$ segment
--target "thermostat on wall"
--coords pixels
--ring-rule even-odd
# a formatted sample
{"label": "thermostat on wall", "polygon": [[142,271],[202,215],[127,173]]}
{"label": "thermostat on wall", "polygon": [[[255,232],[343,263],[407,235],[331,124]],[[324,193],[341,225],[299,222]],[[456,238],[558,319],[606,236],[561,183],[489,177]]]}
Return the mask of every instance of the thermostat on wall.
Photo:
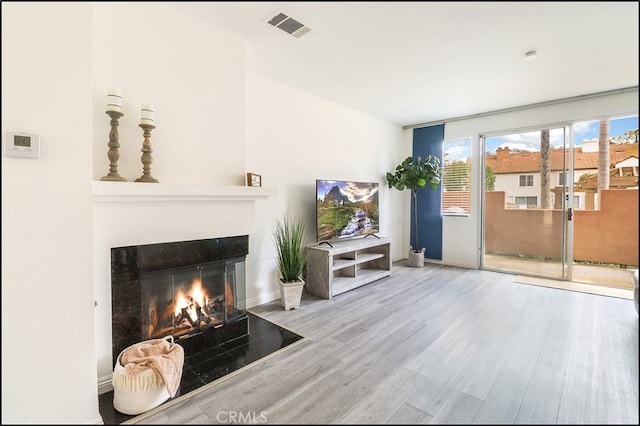
{"label": "thermostat on wall", "polygon": [[11,132],[7,132],[6,136],[5,151],[6,156],[29,158],[40,158],[40,147],[39,136],[34,134]]}

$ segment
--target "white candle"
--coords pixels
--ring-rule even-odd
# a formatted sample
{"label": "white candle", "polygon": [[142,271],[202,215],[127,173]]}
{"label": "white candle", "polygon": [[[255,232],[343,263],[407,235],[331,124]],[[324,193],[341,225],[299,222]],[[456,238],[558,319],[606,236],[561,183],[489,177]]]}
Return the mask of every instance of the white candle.
{"label": "white candle", "polygon": [[155,125],[154,124],[154,106],[151,104],[147,103],[143,103],[141,106],[141,124]]}
{"label": "white candle", "polygon": [[109,89],[107,95],[107,111],[114,111],[121,112],[122,108],[122,93],[120,89]]}

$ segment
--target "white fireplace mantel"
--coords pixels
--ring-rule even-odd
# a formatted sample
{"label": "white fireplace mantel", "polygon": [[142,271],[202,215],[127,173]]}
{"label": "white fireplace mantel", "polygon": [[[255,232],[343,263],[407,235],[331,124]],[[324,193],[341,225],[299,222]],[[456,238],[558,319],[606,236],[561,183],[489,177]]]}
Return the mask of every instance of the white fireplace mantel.
{"label": "white fireplace mantel", "polygon": [[176,184],[127,182],[93,181],[93,202],[142,201],[226,201],[248,201],[262,199],[276,195],[276,187],[224,186],[197,184]]}

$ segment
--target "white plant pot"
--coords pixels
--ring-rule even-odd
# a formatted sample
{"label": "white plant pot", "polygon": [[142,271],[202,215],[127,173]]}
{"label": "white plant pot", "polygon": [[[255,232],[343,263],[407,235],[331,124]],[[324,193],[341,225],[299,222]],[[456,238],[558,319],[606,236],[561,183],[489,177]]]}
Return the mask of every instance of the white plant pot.
{"label": "white plant pot", "polygon": [[302,279],[296,282],[289,283],[285,283],[279,280],[282,306],[287,310],[299,308],[302,295],[303,289],[305,283]]}
{"label": "white plant pot", "polygon": [[411,246],[408,255],[408,263],[407,261],[408,266],[412,267],[416,267],[420,268],[424,266],[424,254],[426,250],[427,249],[423,247],[419,252],[414,252]]}

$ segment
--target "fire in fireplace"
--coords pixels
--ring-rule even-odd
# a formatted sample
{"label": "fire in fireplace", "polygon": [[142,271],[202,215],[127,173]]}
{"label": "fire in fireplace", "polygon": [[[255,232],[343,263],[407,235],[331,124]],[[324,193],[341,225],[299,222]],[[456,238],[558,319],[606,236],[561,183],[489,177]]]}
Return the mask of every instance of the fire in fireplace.
{"label": "fire in fireplace", "polygon": [[248,236],[230,237],[113,248],[111,252],[112,274],[112,341],[114,362],[120,352],[130,345],[145,340],[173,336],[174,340],[185,347],[185,355],[189,356],[193,350],[203,350],[248,334],[248,322],[246,313],[245,274],[245,259],[248,252]]}
{"label": "fire in fireplace", "polygon": [[143,320],[143,332],[143,339],[160,338],[171,335],[176,340],[188,337],[201,332],[208,327],[220,327],[244,314],[235,304],[236,277],[242,274],[244,269],[244,259],[235,259],[205,264],[141,274],[142,290],[144,294],[142,308],[148,315]]}

